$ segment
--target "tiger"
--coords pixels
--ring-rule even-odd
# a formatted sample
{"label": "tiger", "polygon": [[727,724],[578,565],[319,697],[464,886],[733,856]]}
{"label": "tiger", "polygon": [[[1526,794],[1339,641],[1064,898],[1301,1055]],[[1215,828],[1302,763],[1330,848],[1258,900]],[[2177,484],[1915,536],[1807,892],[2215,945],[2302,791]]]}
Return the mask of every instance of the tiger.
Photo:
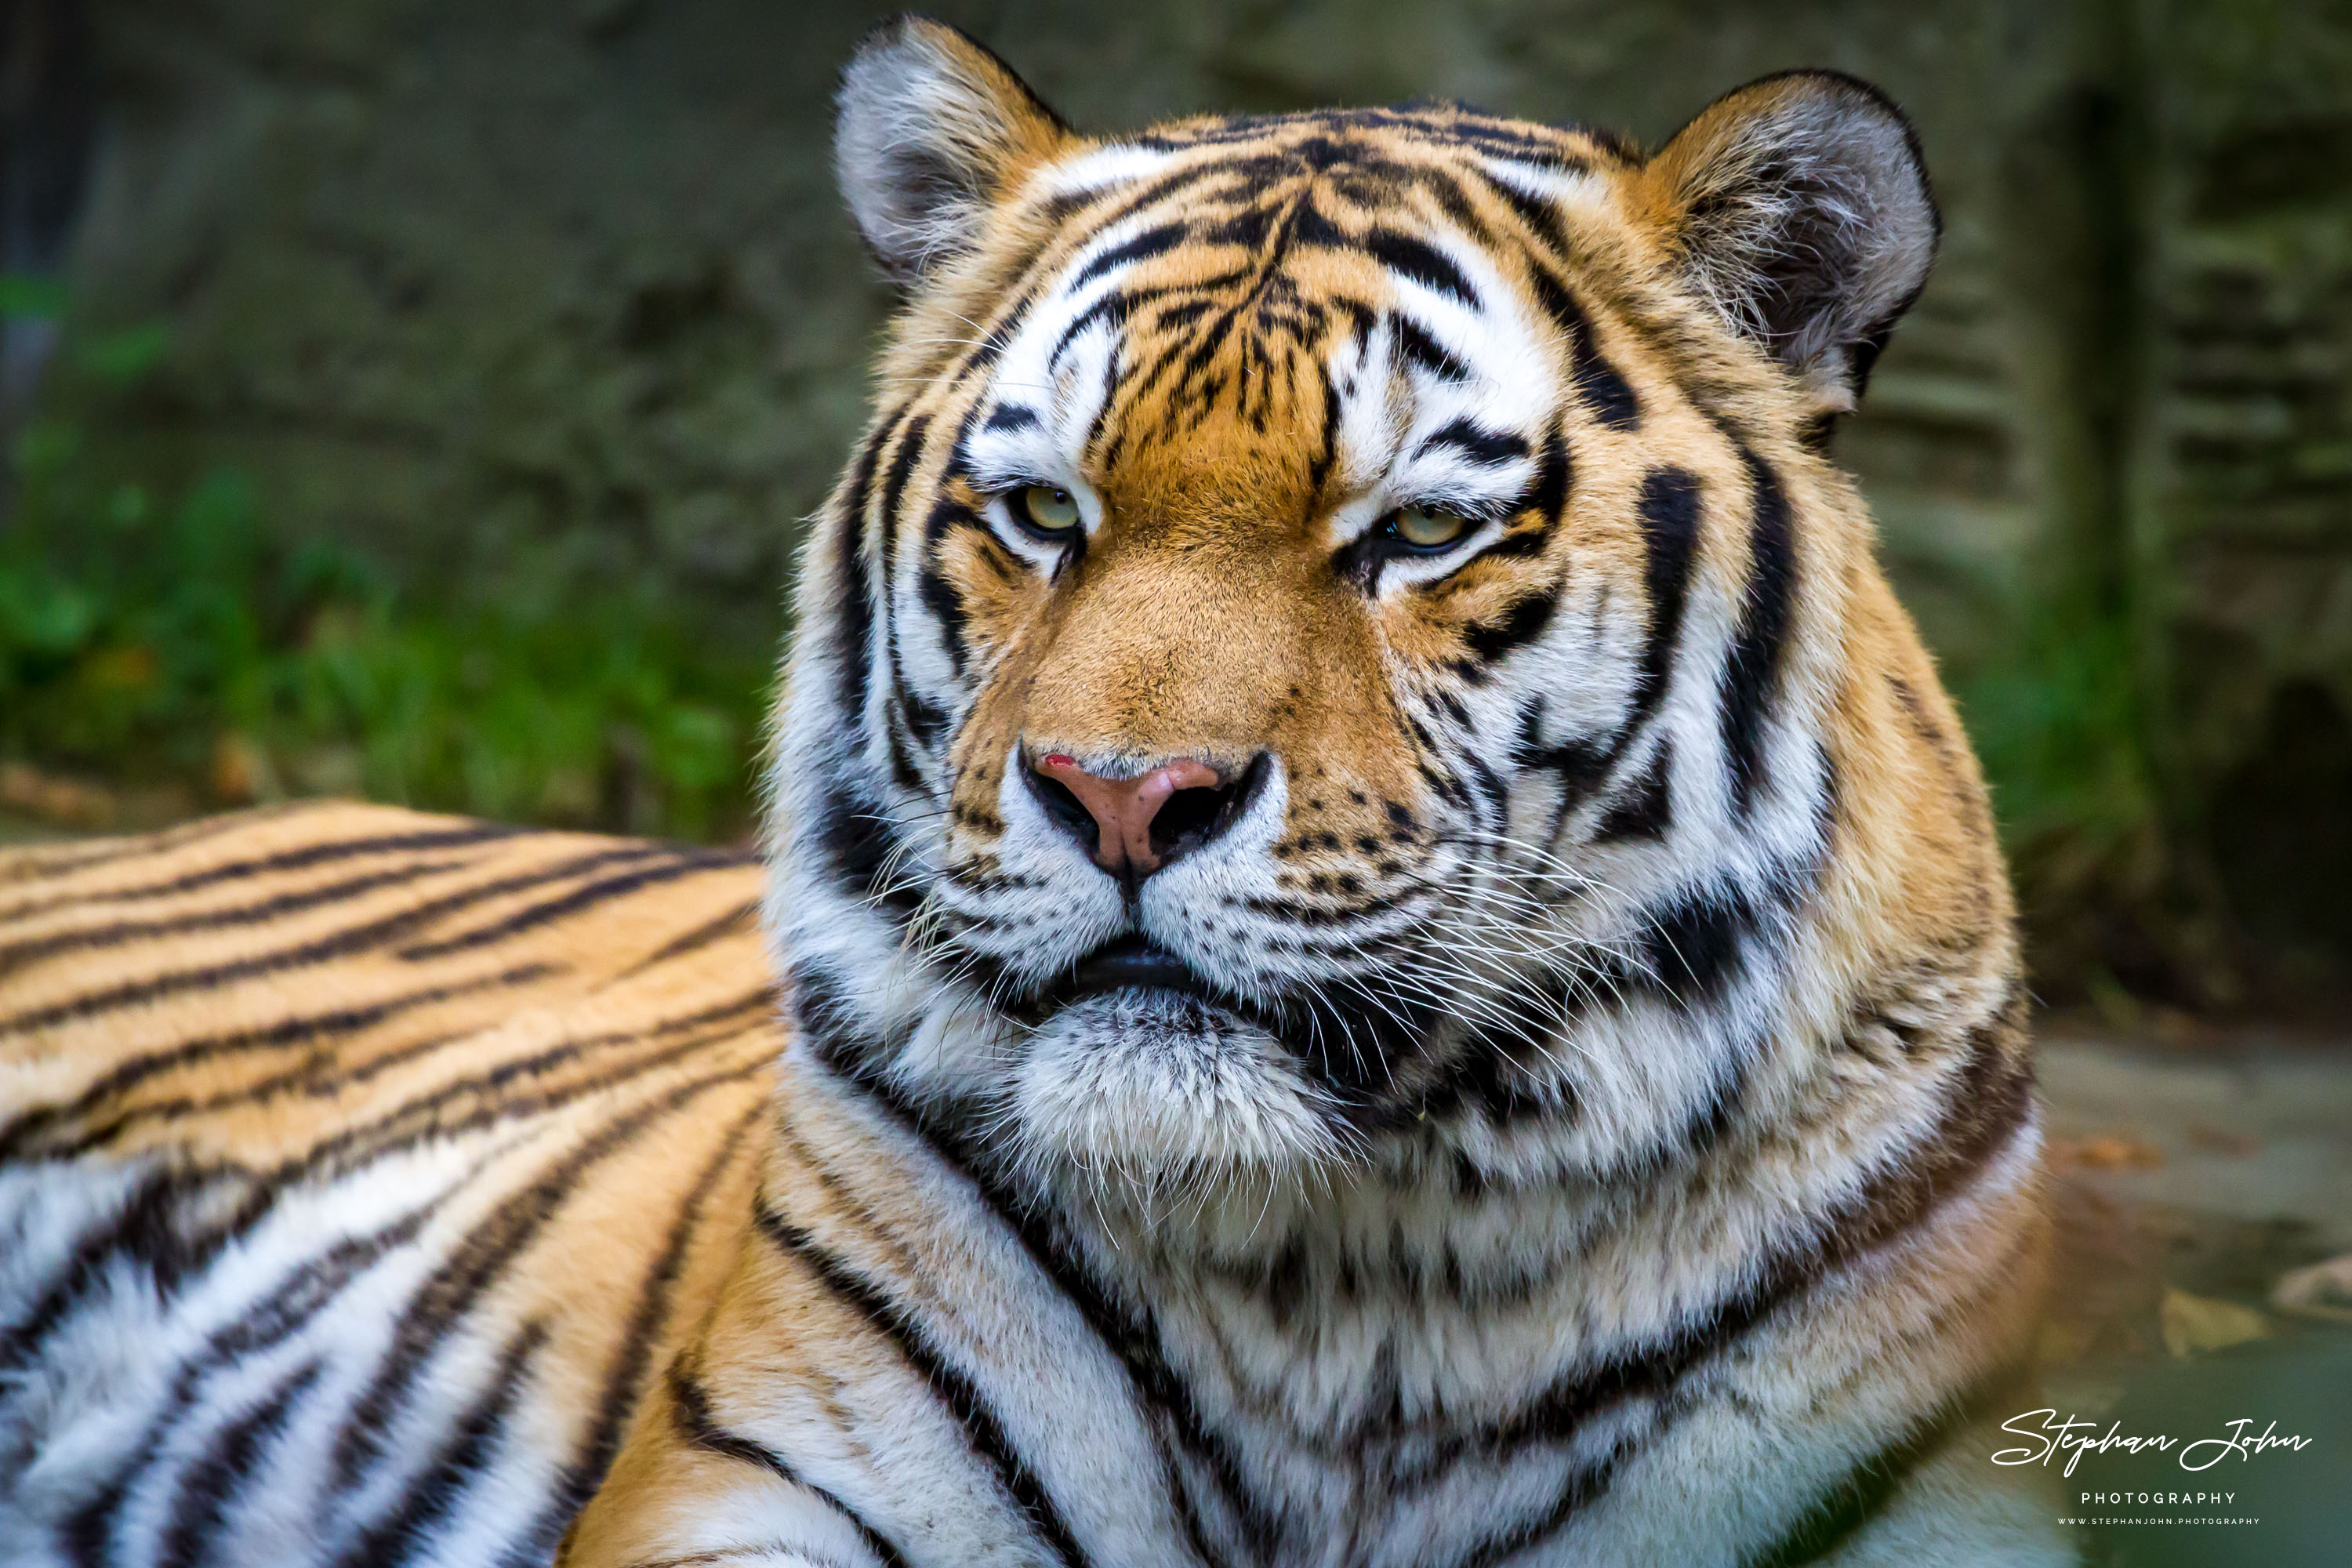
{"label": "tiger", "polygon": [[974,39],[913,16],[870,34],[840,78],[835,166],[854,226],[901,300],[877,359],[871,419],[801,549],[756,855],[512,827],[348,803],[277,806],[140,838],[16,852],[0,879],[0,1556],[11,1564],[403,1563],[811,1568],[1498,1568],[1504,1564],[2063,1563],[2075,1558],[2031,1472],[1990,1463],[2001,1412],[2029,1389],[2051,1236],[2020,940],[1984,780],[1829,440],[1929,273],[1940,226],[1917,137],[1886,96],[1844,75],[1801,70],[1731,91],[1657,147],[1454,105],[1185,118],[1121,137],[1082,135]]}

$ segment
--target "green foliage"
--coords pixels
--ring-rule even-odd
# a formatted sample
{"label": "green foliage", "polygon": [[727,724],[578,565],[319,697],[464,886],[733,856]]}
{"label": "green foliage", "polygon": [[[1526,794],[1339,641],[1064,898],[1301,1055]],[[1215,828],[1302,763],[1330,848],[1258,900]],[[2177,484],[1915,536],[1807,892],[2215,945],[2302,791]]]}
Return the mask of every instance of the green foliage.
{"label": "green foliage", "polygon": [[[320,543],[288,546],[265,527],[252,488],[234,470],[215,470],[169,496],[105,475],[71,426],[37,425],[19,441],[14,512],[0,527],[0,756],[132,784],[177,784],[206,804],[288,794],[339,793],[487,816],[691,837],[739,833],[748,817],[746,768],[767,679],[765,659],[709,648],[697,636],[691,610],[645,593],[576,583],[529,605],[401,593],[363,556]],[[82,359],[97,375],[121,383],[135,378],[153,346],[136,338],[96,345]]]}
{"label": "green foliage", "polygon": [[1955,681],[1956,694],[1987,776],[2019,895],[2037,992],[2046,1003],[2092,1002],[2118,1026],[2138,1026],[2140,1002],[2204,1007],[2232,1005],[2242,996],[2226,921],[2217,919],[2177,793],[2168,791],[2158,767],[2140,647],[2126,612],[2101,607],[2085,595],[2042,595],[2015,613],[2018,633],[2005,651]]}
{"label": "green foliage", "polygon": [[2025,617],[2030,627],[2010,657],[1962,681],[1958,693],[2012,853],[2042,861],[2060,860],[2086,877],[2091,868],[2129,858],[2155,825],[2158,800],[2142,739],[2141,708],[2129,626],[2121,619],[2051,612]]}
{"label": "green foliage", "polygon": [[63,314],[67,292],[61,281],[54,277],[33,273],[0,272],[0,319],[55,320]]}

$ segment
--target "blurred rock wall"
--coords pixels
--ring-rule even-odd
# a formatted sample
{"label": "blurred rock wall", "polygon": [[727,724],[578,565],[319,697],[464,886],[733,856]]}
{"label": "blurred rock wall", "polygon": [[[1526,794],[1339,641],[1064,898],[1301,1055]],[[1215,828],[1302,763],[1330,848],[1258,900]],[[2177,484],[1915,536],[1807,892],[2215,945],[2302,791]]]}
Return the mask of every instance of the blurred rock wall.
{"label": "blurred rock wall", "polygon": [[[1904,592],[1957,676],[1998,658],[2057,600],[2093,605],[2128,626],[2135,718],[2193,867],[2164,869],[2290,935],[2324,928],[2352,952],[2352,904],[2312,869],[2352,871],[2352,8],[2334,0],[1549,1],[1210,0],[1150,9],[1054,0],[940,1],[933,8],[993,45],[1081,126],[1111,130],[1173,113],[1454,95],[1519,114],[1608,123],[1655,142],[1720,89],[1790,65],[1832,65],[1882,83],[1916,116],[1948,219],[1945,260],[1839,446],[1875,504]],[[107,436],[147,463],[235,461],[256,476],[284,527],[364,542],[418,579],[515,593],[583,573],[624,576],[698,596],[717,637],[769,637],[797,520],[819,501],[860,411],[869,336],[887,301],[866,276],[829,188],[827,125],[832,72],[879,7],[737,0],[92,0],[110,108],[76,259],[77,317],[87,331],[167,321],[171,345],[142,399],[108,416]]]}

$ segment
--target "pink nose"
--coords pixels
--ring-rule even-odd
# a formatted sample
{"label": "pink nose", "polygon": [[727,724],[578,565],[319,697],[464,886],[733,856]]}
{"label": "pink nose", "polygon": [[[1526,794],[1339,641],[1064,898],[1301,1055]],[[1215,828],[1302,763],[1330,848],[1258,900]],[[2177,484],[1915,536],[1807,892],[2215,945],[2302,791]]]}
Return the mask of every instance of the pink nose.
{"label": "pink nose", "polygon": [[1131,779],[1109,779],[1089,773],[1067,754],[1053,753],[1041,759],[1042,770],[1070,791],[1095,821],[1098,836],[1095,862],[1112,872],[1147,875],[1160,867],[1160,858],[1152,846],[1150,826],[1169,798],[1180,790],[1219,787],[1219,773],[1200,761],[1181,758]]}

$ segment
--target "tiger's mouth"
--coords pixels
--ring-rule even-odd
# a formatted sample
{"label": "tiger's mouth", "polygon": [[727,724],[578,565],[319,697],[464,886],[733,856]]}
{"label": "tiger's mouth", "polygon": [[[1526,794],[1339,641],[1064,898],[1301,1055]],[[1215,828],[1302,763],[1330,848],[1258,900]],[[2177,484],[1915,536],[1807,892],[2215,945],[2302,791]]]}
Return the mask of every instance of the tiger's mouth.
{"label": "tiger's mouth", "polygon": [[1423,1043],[1440,1021],[1441,1010],[1432,997],[1402,996],[1365,1009],[1347,1007],[1343,987],[1282,987],[1270,996],[1253,996],[1228,990],[1142,933],[1130,932],[1097,946],[1050,981],[1023,994],[1001,994],[997,1005],[1006,1016],[1036,1030],[1080,1010],[1106,1011],[1097,1025],[1117,1035],[1138,1024],[1152,1037],[1164,1026],[1215,1032],[1237,1027],[1259,1036],[1334,1088],[1358,1099],[1371,1092],[1371,1079],[1392,1077],[1392,1067]]}
{"label": "tiger's mouth", "polygon": [[1094,948],[1055,979],[1006,1006],[1006,1011],[1034,1027],[1085,1003],[1115,997],[1150,1008],[1155,993],[1160,1005],[1200,1018],[1203,1009],[1288,1043],[1293,1031],[1282,1008],[1242,996],[1216,984],[1177,955],[1140,933],[1130,932]]}
{"label": "tiger's mouth", "polygon": [[1065,980],[1050,989],[1047,995],[1055,1009],[1094,996],[1134,987],[1172,991],[1219,1006],[1229,1001],[1183,961],[1139,933],[1132,933],[1098,947],[1080,960]]}

